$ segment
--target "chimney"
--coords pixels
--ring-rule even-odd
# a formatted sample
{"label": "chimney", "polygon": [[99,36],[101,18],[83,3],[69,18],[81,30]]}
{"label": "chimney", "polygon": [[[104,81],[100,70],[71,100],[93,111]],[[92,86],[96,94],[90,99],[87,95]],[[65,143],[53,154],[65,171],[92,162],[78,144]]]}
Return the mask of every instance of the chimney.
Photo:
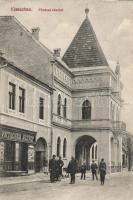
{"label": "chimney", "polygon": [[35,39],[39,40],[39,34],[40,28],[38,27],[30,29],[32,30],[32,34]]}
{"label": "chimney", "polygon": [[54,50],[54,56],[56,57],[60,57],[60,55],[61,49],[59,48],[55,49]]}

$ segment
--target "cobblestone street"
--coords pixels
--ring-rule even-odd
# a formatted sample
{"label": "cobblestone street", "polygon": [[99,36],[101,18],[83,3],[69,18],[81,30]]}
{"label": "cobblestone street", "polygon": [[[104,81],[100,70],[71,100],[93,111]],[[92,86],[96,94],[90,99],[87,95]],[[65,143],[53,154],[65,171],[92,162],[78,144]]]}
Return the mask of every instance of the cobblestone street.
{"label": "cobblestone street", "polygon": [[121,174],[114,174],[106,178],[106,181],[105,186],[101,186],[99,181],[92,181],[91,178],[90,174],[87,174],[87,176],[86,180],[80,180],[79,174],[76,178],[76,183],[75,185],[71,185],[69,184],[69,180],[68,178],[64,179],[60,182],[54,183],[53,184],[49,183],[48,178],[49,177],[44,177],[36,178],[36,180],[34,176],[34,181],[33,181],[29,179],[29,182],[18,183],[10,184],[11,185],[4,184],[0,186],[0,199],[5,200],[15,200],[13,199],[25,200],[29,199],[36,200],[43,200],[41,199],[54,200],[60,199],[67,200],[74,200],[74,199],[78,200],[91,198],[91,200],[105,200],[105,199],[109,200],[113,200],[117,199],[122,200],[128,199],[126,200],[132,200],[133,198],[133,192],[132,188],[133,184],[133,173],[131,172],[125,172]]}

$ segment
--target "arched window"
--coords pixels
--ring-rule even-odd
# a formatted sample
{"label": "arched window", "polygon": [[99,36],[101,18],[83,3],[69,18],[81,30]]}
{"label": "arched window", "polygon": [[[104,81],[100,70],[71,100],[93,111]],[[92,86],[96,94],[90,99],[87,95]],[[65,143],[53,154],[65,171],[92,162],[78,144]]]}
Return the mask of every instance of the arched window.
{"label": "arched window", "polygon": [[67,141],[65,137],[63,144],[63,157],[65,158],[66,157],[67,147]]}
{"label": "arched window", "polygon": [[89,119],[90,121],[91,117],[91,103],[87,100],[83,102],[82,107],[82,119]]}
{"label": "arched window", "polygon": [[94,146],[93,144],[92,151],[92,159],[94,159]]}
{"label": "arched window", "polygon": [[116,116],[116,121],[119,121],[120,116],[119,109],[117,107]]}
{"label": "arched window", "polygon": [[57,114],[60,115],[61,115],[61,95],[59,93],[58,97],[57,108]]}
{"label": "arched window", "polygon": [[97,144],[95,147],[95,159],[97,159]]}
{"label": "arched window", "polygon": [[60,155],[61,142],[60,136],[59,138],[58,136],[57,143],[57,157],[61,156]]}
{"label": "arched window", "polygon": [[63,116],[65,119],[67,115],[66,111],[67,113],[67,99],[65,97],[64,101],[63,110]]}

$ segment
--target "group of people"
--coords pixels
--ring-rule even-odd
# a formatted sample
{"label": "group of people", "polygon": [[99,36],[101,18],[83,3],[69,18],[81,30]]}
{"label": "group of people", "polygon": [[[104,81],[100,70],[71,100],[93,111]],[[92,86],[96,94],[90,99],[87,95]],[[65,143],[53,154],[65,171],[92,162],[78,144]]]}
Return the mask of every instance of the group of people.
{"label": "group of people", "polygon": [[93,181],[95,176],[96,180],[98,180],[97,172],[99,171],[100,175],[101,186],[102,185],[104,185],[106,172],[106,164],[103,158],[102,158],[100,163],[98,168],[98,165],[93,161],[95,160],[92,161],[91,168],[92,175],[92,179]]}
{"label": "group of people", "polygon": [[[97,181],[98,179],[98,174],[97,176],[98,171],[100,173],[100,177],[101,185],[104,185],[106,172],[106,164],[103,158],[102,158],[100,163],[99,166],[98,168],[98,166],[94,161],[94,160],[92,161],[91,168],[92,175],[92,179],[93,181],[95,177]],[[71,184],[75,183],[75,175],[77,171],[77,164],[73,157],[72,156],[71,160],[68,165],[68,173],[70,173],[71,178],[70,182]],[[83,163],[80,168],[81,178],[82,179],[84,179],[85,181],[86,177],[86,171],[87,167],[85,163]]]}
{"label": "group of people", "polygon": [[62,171],[63,165],[64,167],[64,162],[62,160],[60,155],[58,160],[56,160],[56,156],[54,154],[53,157],[49,162],[49,166],[50,178],[50,182],[52,183],[56,181],[60,181],[62,176],[63,176]]}
{"label": "group of people", "polygon": [[[53,182],[61,180],[61,177],[63,177],[62,169],[64,165],[63,161],[62,160],[60,156],[58,160],[56,160],[56,155],[53,155],[53,157],[49,162],[50,180],[50,182]],[[100,177],[101,185],[104,185],[106,172],[106,164],[103,158],[102,158],[100,163],[99,166],[96,164],[94,160],[93,160],[91,165],[92,179],[93,181],[96,177],[96,180],[98,180],[98,174],[97,176],[98,171],[100,173]],[[67,169],[67,173],[70,174],[70,184],[74,184],[75,182],[75,176],[78,170],[78,166],[76,161],[73,156],[71,159],[68,165]],[[86,176],[86,173],[87,167],[85,163],[83,163],[80,168],[81,178],[85,180]]]}

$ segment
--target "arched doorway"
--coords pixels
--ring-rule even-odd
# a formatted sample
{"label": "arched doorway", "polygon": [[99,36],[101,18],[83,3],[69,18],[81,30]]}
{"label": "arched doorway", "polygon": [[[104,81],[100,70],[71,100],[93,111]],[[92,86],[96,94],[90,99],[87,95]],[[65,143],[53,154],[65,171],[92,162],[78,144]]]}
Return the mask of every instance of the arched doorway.
{"label": "arched doorway", "polygon": [[43,170],[43,168],[47,161],[47,144],[44,138],[39,138],[37,141],[35,149],[36,153],[36,160],[35,158],[36,162],[36,167],[35,165],[36,172],[39,172]]}
{"label": "arched doorway", "polygon": [[92,144],[90,150],[90,164],[91,164],[93,160],[97,163],[98,163],[98,146],[97,142],[96,142]]}
{"label": "arched doorway", "polygon": [[75,149],[75,159],[77,160],[79,168],[83,162],[85,162],[87,166],[87,169],[90,169],[90,149],[93,143],[97,142],[96,141],[93,137],[85,135],[86,136],[81,136],[77,141]]}

